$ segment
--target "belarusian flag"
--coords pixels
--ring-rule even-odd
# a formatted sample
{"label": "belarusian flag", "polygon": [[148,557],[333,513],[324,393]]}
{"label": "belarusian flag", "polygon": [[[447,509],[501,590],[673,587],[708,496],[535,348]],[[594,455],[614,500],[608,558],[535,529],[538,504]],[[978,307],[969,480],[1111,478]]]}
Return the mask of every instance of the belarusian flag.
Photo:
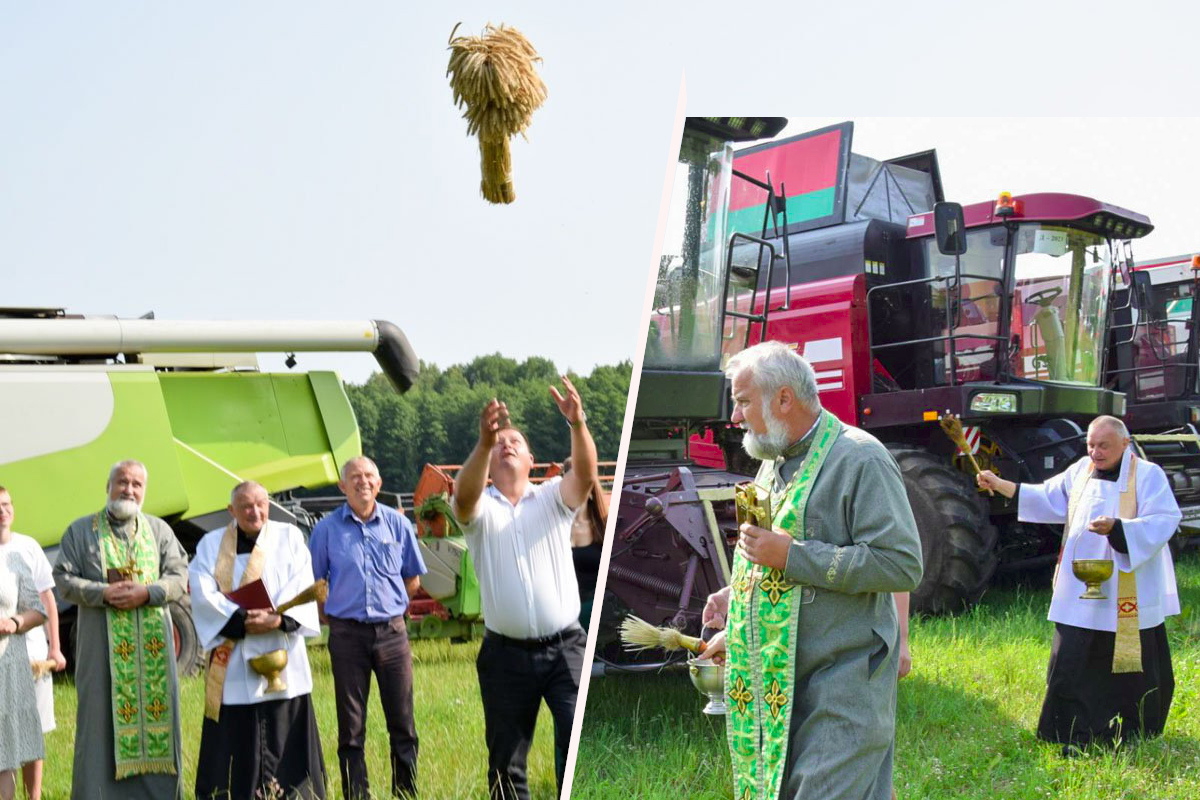
{"label": "belarusian flag", "polygon": [[[778,193],[781,186],[786,190],[788,223],[792,225],[830,215],[834,212],[837,186],[837,174],[844,130],[840,127],[814,136],[804,136],[751,148],[735,156],[733,169],[765,182],[769,170],[772,185]],[[761,234],[767,196],[765,191],[746,181],[734,177],[731,186],[727,229],[757,236]]]}

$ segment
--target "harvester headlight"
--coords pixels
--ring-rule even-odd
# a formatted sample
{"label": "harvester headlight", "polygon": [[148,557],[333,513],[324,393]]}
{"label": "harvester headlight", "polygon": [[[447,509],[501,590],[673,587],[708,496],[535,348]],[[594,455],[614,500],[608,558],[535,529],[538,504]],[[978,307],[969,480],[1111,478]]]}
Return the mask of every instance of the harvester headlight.
{"label": "harvester headlight", "polygon": [[1114,398],[1113,403],[1113,416],[1122,417],[1126,414],[1126,396],[1122,393],[1117,393]]}
{"label": "harvester headlight", "polygon": [[969,407],[971,411],[990,413],[1014,413],[1018,411],[1016,394],[1000,393],[979,393],[972,397]]}

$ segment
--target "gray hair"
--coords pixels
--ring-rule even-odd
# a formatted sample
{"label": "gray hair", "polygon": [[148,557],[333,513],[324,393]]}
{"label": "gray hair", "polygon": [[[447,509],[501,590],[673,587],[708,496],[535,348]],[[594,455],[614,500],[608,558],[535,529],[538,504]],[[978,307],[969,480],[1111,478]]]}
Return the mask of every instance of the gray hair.
{"label": "gray hair", "polygon": [[117,473],[125,469],[135,467],[139,468],[143,473],[146,482],[148,482],[148,471],[146,467],[142,462],[132,459],[128,459],[115,463],[110,469],[106,485],[110,487]]}
{"label": "gray hair", "polygon": [[768,341],[749,348],[731,357],[725,368],[725,374],[731,381],[745,371],[751,372],[751,383],[765,396],[773,393],[786,386],[791,389],[802,406],[812,413],[820,412],[821,407],[817,392],[815,373],[809,363],[793,349],[780,342]]}
{"label": "gray hair", "polygon": [[364,455],[360,455],[351,458],[345,462],[340,472],[340,478],[344,481],[351,466],[357,463],[362,462],[369,464],[374,468],[376,473],[379,474],[379,470],[377,464],[370,458]]}
{"label": "gray hair", "polygon": [[1129,439],[1130,435],[1125,423],[1120,419],[1114,416],[1106,415],[1101,415],[1092,420],[1089,426],[1089,429],[1102,425],[1108,426],[1109,428],[1115,430],[1123,439]]}
{"label": "gray hair", "polygon": [[238,484],[231,490],[230,497],[230,505],[234,503],[239,495],[253,488],[261,489],[269,496],[264,486],[256,481],[250,480],[246,480]]}

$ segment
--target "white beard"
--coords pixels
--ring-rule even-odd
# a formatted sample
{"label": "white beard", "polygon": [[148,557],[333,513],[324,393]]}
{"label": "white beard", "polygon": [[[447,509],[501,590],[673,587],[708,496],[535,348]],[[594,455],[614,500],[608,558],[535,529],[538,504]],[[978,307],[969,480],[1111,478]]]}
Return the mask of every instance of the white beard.
{"label": "white beard", "polygon": [[759,435],[744,428],[743,448],[751,457],[761,460],[773,460],[782,454],[791,443],[787,428],[783,421],[777,418],[770,409],[768,403],[764,401],[763,406],[763,417],[766,433]]}
{"label": "white beard", "polygon": [[139,512],[141,507],[135,500],[123,499],[109,500],[105,507],[110,516],[119,521],[126,521],[130,519]]}

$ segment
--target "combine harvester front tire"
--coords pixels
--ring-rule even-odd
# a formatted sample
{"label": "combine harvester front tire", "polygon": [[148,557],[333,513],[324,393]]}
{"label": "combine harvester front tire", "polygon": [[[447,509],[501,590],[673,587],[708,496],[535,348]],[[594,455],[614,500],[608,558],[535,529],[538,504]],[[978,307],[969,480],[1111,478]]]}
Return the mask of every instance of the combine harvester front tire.
{"label": "combine harvester front tire", "polygon": [[988,518],[986,503],[968,476],[955,469],[942,458],[922,449],[889,445],[889,449],[899,465],[921,539],[924,575],[920,585],[911,595],[911,607],[914,612],[929,614],[953,613],[968,608],[979,600],[990,581],[997,565],[997,531]]}

